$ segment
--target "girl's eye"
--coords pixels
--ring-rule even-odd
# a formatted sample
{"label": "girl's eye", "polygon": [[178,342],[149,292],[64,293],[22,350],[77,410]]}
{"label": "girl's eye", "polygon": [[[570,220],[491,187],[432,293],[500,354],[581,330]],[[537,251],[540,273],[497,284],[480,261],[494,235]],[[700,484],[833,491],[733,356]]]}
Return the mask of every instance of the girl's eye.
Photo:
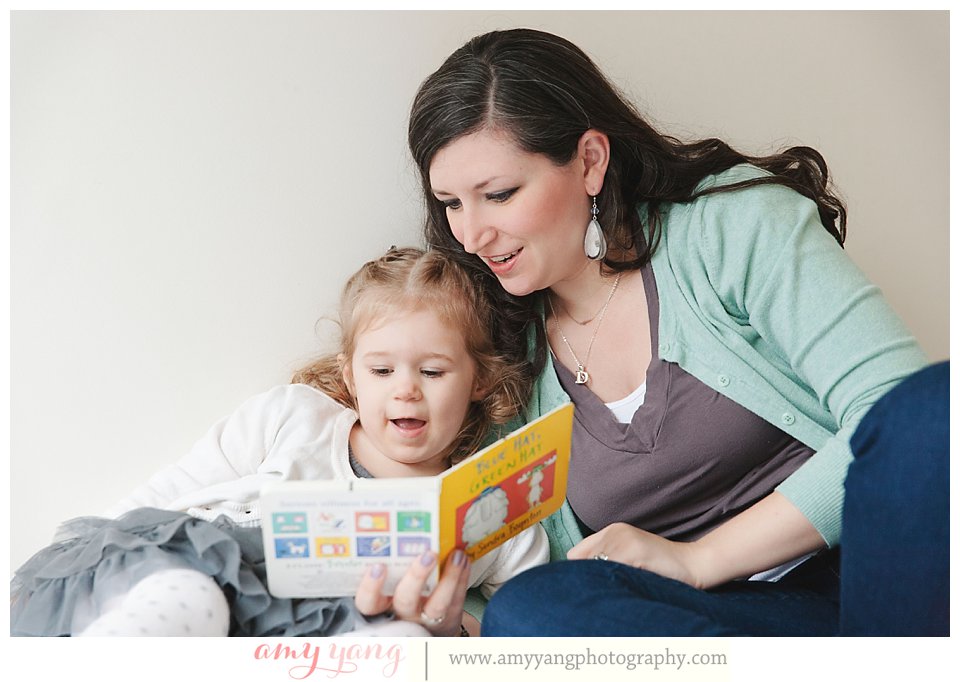
{"label": "girl's eye", "polygon": [[421,369],[421,374],[428,378],[438,378],[444,375],[445,372],[443,370],[431,369]]}
{"label": "girl's eye", "polygon": [[386,376],[390,375],[392,371],[390,368],[382,367],[374,367],[370,369],[370,373],[376,376]]}
{"label": "girl's eye", "polygon": [[487,199],[498,203],[502,203],[506,201],[512,197],[516,192],[518,188],[512,188],[505,191],[493,193],[486,195]]}

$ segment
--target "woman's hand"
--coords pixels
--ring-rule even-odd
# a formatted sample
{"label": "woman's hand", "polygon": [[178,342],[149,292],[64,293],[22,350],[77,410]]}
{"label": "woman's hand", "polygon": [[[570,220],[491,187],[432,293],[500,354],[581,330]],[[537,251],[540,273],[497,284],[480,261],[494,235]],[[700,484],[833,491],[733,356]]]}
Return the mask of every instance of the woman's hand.
{"label": "woman's hand", "polygon": [[703,582],[700,578],[699,558],[695,544],[671,541],[625,523],[614,523],[589,536],[568,551],[567,559],[608,559],[653,572],[698,588],[704,588]]}
{"label": "woman's hand", "polygon": [[693,542],[670,541],[625,523],[615,523],[586,538],[568,552],[569,559],[607,558],[656,573],[702,589],[707,589],[772,568],[825,547],[824,539],[807,518],[781,493],[775,491]]}
{"label": "woman's hand", "polygon": [[358,610],[365,615],[376,615],[392,609],[397,618],[421,624],[435,636],[459,636],[463,610],[470,573],[468,560],[463,550],[455,550],[449,557],[433,592],[428,597],[423,595],[424,587],[437,559],[436,553],[428,552],[412,563],[398,583],[392,597],[384,595],[382,590],[386,575],[385,568],[381,563],[370,567],[360,583],[355,599]]}

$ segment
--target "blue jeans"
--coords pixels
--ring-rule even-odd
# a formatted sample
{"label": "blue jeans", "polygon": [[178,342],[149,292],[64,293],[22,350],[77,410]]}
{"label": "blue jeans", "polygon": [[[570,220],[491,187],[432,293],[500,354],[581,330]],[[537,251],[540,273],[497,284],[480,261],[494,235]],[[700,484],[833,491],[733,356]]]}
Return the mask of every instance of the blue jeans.
{"label": "blue jeans", "polygon": [[616,562],[586,560],[555,562],[526,571],[508,582],[494,596],[486,610],[481,631],[484,636],[710,636],[947,635],[949,631],[949,363],[939,363],[910,376],[878,402],[863,419],[850,443],[855,456],[847,474],[842,537],[843,561],[836,549],[820,553],[775,583],[737,581],[706,591]]}

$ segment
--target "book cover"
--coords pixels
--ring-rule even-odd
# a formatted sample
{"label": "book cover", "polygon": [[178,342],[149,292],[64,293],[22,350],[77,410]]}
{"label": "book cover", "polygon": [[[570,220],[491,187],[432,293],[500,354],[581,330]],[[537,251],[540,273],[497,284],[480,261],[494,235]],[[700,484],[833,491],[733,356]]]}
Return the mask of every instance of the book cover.
{"label": "book cover", "polygon": [[441,474],[439,556],[442,563],[454,548],[463,548],[471,559],[476,559],[557,510],[565,500],[573,415],[573,405],[568,402]]}
{"label": "book cover", "polygon": [[[368,565],[379,562],[387,566],[386,594],[390,594],[412,560],[428,550],[438,551],[438,568],[455,548],[461,548],[474,560],[558,510],[565,499],[573,416],[573,405],[568,402],[501,439],[435,477],[422,477],[336,481],[284,481],[265,486],[261,494],[262,531],[269,589],[274,596],[296,598],[343,596],[353,595]],[[425,588],[431,591],[437,580],[437,569]]]}

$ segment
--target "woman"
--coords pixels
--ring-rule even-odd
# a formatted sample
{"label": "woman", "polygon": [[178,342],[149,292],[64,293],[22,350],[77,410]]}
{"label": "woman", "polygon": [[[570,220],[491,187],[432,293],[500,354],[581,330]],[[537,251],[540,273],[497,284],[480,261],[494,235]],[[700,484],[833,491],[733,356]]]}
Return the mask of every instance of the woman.
{"label": "woman", "polygon": [[570,396],[577,409],[567,505],[544,524],[551,539],[551,559],[602,559],[551,563],[512,580],[491,604],[484,620],[484,635],[835,634],[839,627],[838,551],[851,435],[873,404],[899,382],[927,364],[917,344],[882,298],[844,254],[845,210],[829,189],[826,164],[816,150],[800,147],[762,158],[744,156],[717,139],[685,144],[657,132],[636,113],[580,49],[560,37],[521,28],[476,37],[451,55],[422,85],[413,104],[409,129],[410,148],[420,170],[428,208],[427,239],[432,246],[456,254],[500,301],[504,342],[524,353],[529,338],[533,371],[540,375],[526,417],[542,414]]}

